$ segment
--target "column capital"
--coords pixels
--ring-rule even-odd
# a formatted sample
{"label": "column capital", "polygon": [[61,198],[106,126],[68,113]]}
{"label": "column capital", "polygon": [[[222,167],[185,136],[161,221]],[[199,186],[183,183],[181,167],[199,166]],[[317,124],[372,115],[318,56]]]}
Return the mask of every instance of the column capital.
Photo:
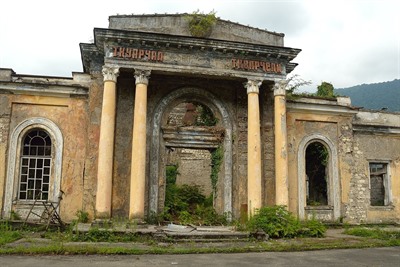
{"label": "column capital", "polygon": [[281,79],[280,80],[276,80],[274,85],[273,88],[274,92],[274,96],[285,96],[286,94],[286,89],[288,82],[287,80]]}
{"label": "column capital", "polygon": [[106,81],[110,81],[117,82],[117,78],[119,75],[119,67],[114,65],[104,65],[102,69],[102,72],[104,79],[102,80]]}
{"label": "column capital", "polygon": [[262,81],[260,80],[251,80],[249,79],[248,81],[244,83],[244,86],[247,90],[247,94],[251,93],[255,93],[259,94],[259,88],[262,83]]}
{"label": "column capital", "polygon": [[135,69],[134,75],[135,79],[135,84],[143,84],[148,85],[149,80],[151,72],[151,70],[145,69]]}

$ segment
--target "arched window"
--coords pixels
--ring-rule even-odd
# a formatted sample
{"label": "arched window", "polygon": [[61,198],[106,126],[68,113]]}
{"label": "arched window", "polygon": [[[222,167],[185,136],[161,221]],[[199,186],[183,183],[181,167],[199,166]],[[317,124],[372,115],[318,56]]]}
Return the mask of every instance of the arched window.
{"label": "arched window", "polygon": [[[319,211],[324,220],[335,220],[339,219],[341,214],[340,205],[340,188],[338,162],[338,154],[336,146],[330,139],[323,135],[317,133],[306,136],[300,141],[298,149],[298,205],[299,219],[305,219],[315,215],[318,219]],[[327,215],[327,211],[331,211],[329,219],[324,215]]]}
{"label": "arched window", "polygon": [[328,163],[329,157],[327,148],[323,144],[319,142],[312,142],[307,146],[306,153],[306,190],[307,206],[315,206],[328,205]]}
{"label": "arched window", "polygon": [[19,200],[32,200],[36,199],[41,200],[47,200],[49,196],[50,179],[52,154],[52,144],[50,136],[46,131],[39,129],[33,129],[27,133],[22,141],[20,165],[20,173],[18,197]]}
{"label": "arched window", "polygon": [[31,207],[29,206],[41,190],[38,200],[42,200],[57,201],[61,187],[62,162],[63,146],[63,136],[58,126],[49,119],[40,117],[33,117],[25,120],[18,124],[12,132],[10,136],[10,141],[8,154],[6,186],[4,198],[3,213],[4,218],[10,218],[12,210],[21,214],[27,214]]}

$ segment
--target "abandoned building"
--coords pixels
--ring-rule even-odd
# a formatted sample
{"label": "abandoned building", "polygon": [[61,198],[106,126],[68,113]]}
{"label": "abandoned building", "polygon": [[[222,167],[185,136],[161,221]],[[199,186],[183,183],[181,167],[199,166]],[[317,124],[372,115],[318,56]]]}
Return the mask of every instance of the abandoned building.
{"label": "abandoned building", "polygon": [[[289,97],[286,93],[286,76],[297,66],[293,61],[301,50],[284,46],[284,34],[258,29],[219,19],[201,33],[191,31],[191,14],[171,15],[119,15],[109,17],[109,28],[94,28],[94,43],[80,43],[83,72],[73,72],[71,78],[25,75],[17,74],[11,69],[0,69],[0,204],[2,218],[10,218],[13,213],[25,218],[35,201],[58,201],[61,190],[64,194],[59,207],[60,216],[67,221],[73,220],[77,211],[87,211],[92,219],[123,218],[145,220],[148,215],[162,212],[165,200],[166,166],[178,166],[177,184],[199,184],[207,195],[212,193],[216,211],[239,219],[242,213],[251,214],[261,206],[284,205],[301,219],[313,216],[325,221],[342,221],[350,223],[371,223],[400,222],[400,114],[381,111],[369,111],[353,107],[349,98]],[[219,148],[222,156],[214,185],[209,177],[212,171],[211,154]]]}

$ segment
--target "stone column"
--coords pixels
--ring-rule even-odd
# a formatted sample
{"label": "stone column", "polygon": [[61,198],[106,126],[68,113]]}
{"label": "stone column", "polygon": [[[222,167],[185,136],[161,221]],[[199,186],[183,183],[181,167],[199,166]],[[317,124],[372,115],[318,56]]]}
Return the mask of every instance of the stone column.
{"label": "stone column", "polygon": [[248,178],[248,214],[250,218],[253,215],[255,210],[261,208],[262,204],[262,186],[261,150],[260,123],[259,93],[259,86],[261,85],[261,81],[247,80],[249,81],[244,84],[247,89],[248,99]]}
{"label": "stone column", "polygon": [[288,207],[289,203],[288,171],[287,139],[286,111],[286,81],[282,80],[275,83],[274,88],[274,109],[275,139],[275,190],[276,198],[275,205],[284,205]]}
{"label": "stone column", "polygon": [[144,220],[145,189],[145,178],[146,156],[146,130],[147,96],[147,91],[148,81],[150,74],[150,70],[140,70],[136,69],[134,74],[136,81],[135,101],[132,144],[131,173],[130,198],[130,203],[129,218],[133,219]]}
{"label": "stone column", "polygon": [[115,122],[116,104],[116,84],[119,73],[119,68],[115,66],[104,66],[102,71],[104,78],[104,86],[100,132],[98,155],[97,191],[96,196],[96,219],[106,219],[111,217],[112,180],[113,174],[113,163],[114,141]]}

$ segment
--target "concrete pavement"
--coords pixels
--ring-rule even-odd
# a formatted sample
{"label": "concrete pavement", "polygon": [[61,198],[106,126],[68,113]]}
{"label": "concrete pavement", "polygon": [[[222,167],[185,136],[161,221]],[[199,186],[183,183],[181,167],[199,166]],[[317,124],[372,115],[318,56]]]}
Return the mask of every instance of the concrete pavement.
{"label": "concrete pavement", "polygon": [[363,266],[400,266],[400,247],[389,247],[385,248],[352,249],[338,250],[328,250],[296,252],[274,252],[252,253],[214,254],[161,255],[113,255],[109,256],[103,255],[45,256],[0,256],[0,266],[4,267],[47,266],[67,267],[94,266],[98,267],[147,266],[228,266],[232,267],[237,266],[294,266],[299,267],[322,266],[326,267],[335,266],[344,266],[348,267]]}

